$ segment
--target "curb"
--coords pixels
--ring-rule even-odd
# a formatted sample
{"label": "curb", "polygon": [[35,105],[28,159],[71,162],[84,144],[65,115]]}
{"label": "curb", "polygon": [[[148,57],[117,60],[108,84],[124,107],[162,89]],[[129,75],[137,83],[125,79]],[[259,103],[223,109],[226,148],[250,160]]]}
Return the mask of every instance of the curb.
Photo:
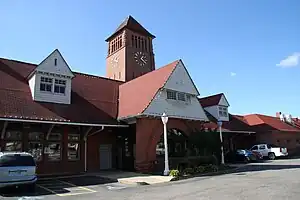
{"label": "curb", "polygon": [[174,178],[170,181],[172,182],[176,181],[185,180],[191,178],[201,177],[210,176],[214,176],[227,174],[236,172],[238,170],[247,166],[248,165],[242,165],[244,166],[235,167],[231,169],[220,171],[215,172],[203,173],[205,174],[192,175],[178,178]]}

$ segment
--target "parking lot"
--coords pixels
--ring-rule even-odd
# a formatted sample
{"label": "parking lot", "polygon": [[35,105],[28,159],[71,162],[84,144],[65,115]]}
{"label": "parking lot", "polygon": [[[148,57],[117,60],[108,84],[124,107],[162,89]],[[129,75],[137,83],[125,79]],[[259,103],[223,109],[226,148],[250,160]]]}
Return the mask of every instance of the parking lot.
{"label": "parking lot", "polygon": [[109,190],[118,190],[127,188],[132,186],[121,184],[114,180],[109,179],[95,176],[80,176],[76,177],[44,179],[37,181],[36,192],[32,193],[27,192],[25,187],[15,188],[7,188],[0,191],[0,199],[5,198],[17,199],[21,200],[22,199],[43,199],[46,197],[51,197],[55,196],[60,197],[68,197],[83,196],[89,194],[100,192],[104,190],[108,191]]}

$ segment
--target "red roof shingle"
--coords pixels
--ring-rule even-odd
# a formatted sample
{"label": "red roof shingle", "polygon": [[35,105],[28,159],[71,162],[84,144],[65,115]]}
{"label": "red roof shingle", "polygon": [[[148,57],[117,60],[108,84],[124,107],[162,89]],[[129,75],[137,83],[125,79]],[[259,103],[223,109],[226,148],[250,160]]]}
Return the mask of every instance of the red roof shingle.
{"label": "red roof shingle", "polygon": [[252,114],[244,116],[245,121],[251,126],[256,127],[261,130],[274,130],[283,131],[300,132],[300,129],[285,122],[283,122],[277,117],[268,116],[259,114]]}
{"label": "red roof shingle", "polygon": [[144,75],[130,81],[119,86],[119,113],[118,118],[122,119],[123,118],[134,116],[141,114],[149,105],[152,100],[156,94],[165,84],[177,65],[181,60],[177,60],[165,66]]}
{"label": "red roof shingle", "polygon": [[218,105],[221,99],[224,94],[223,93],[219,93],[221,94],[218,94],[210,96],[204,97],[199,99],[199,101],[203,108],[204,107],[208,107]]}
{"label": "red roof shingle", "polygon": [[119,124],[116,119],[118,110],[118,93],[119,85],[123,83],[105,78],[74,72],[75,76],[72,80],[71,104],[69,105],[41,102],[37,102],[33,100],[29,86],[26,78],[38,65],[16,61],[0,58],[0,117],[5,118],[16,118],[53,121],[64,121],[78,123],[114,124]]}

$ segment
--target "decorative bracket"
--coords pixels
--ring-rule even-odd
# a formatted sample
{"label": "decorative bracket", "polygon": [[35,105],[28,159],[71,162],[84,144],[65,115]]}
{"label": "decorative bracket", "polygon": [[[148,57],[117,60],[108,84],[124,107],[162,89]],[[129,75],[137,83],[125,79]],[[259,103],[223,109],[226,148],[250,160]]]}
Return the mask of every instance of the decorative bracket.
{"label": "decorative bracket", "polygon": [[48,140],[53,128],[54,128],[55,124],[51,124],[51,125],[48,130],[46,137],[46,140]]}

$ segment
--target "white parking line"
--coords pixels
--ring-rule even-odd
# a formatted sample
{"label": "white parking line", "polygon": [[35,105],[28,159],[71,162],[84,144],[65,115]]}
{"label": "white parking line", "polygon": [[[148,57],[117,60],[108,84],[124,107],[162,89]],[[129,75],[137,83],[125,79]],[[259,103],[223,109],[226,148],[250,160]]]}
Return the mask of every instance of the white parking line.
{"label": "white parking line", "polygon": [[[97,191],[84,187],[73,184],[68,182],[55,179],[52,179],[52,183],[51,183],[47,181],[45,183],[41,182],[40,184],[37,184],[37,186],[51,193],[61,197],[66,196],[72,196],[77,195],[88,194],[97,192]],[[66,193],[60,193],[60,191],[64,191],[67,190],[70,192]],[[81,191],[83,192],[80,192]]]}

